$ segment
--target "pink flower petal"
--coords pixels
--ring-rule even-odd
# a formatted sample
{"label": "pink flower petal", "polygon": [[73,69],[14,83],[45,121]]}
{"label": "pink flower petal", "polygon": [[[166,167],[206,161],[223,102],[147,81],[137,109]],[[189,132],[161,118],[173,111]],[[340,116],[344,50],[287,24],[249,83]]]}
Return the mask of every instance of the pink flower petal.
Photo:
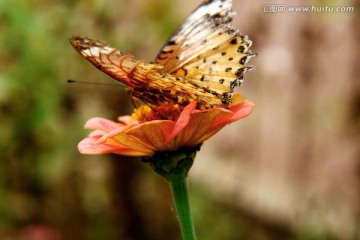
{"label": "pink flower petal", "polygon": [[87,154],[100,154],[109,153],[125,149],[125,147],[121,146],[114,146],[103,144],[96,144],[97,140],[98,139],[90,137],[92,138],[86,138],[81,141],[78,145],[78,150],[79,148],[80,153]]}
{"label": "pink flower petal", "polygon": [[197,103],[193,101],[184,108],[179,117],[171,133],[165,136],[165,144],[166,144],[174,138],[188,123],[190,119],[191,113],[194,109],[195,111],[196,105]]}
{"label": "pink flower petal", "polygon": [[130,125],[124,125],[122,126],[121,126],[109,132],[104,134],[98,139],[97,143],[99,144],[104,142],[108,139],[114,138],[115,137],[119,134],[127,129],[134,127]]}
{"label": "pink flower petal", "polygon": [[[132,123],[131,122],[132,117],[128,115],[124,115],[126,116],[122,116],[118,117],[118,120],[123,123],[128,124]],[[137,123],[137,121],[133,120],[133,121]]]}
{"label": "pink flower petal", "polygon": [[108,134],[106,132],[99,130],[96,130],[92,131],[89,135],[89,137],[100,137],[104,135],[104,134]]}
{"label": "pink flower petal", "polygon": [[105,132],[109,132],[116,129],[123,124],[116,123],[110,120],[103,118],[96,117],[88,120],[85,124],[84,128],[89,129],[94,129],[101,130]]}
{"label": "pink flower petal", "polygon": [[230,123],[238,120],[247,116],[252,113],[253,109],[255,105],[253,102],[242,102],[242,103],[235,105],[234,105],[230,107],[230,111],[233,113],[231,117],[225,117],[225,116],[218,119],[217,120],[212,127],[212,128],[216,128],[220,126],[223,126]]}
{"label": "pink flower petal", "polygon": [[142,152],[138,151],[119,144],[114,145],[110,144],[97,144],[97,139],[95,138],[84,138],[78,145],[79,152],[83,154],[101,154],[112,153],[124,155],[129,156],[150,156],[154,153]]}

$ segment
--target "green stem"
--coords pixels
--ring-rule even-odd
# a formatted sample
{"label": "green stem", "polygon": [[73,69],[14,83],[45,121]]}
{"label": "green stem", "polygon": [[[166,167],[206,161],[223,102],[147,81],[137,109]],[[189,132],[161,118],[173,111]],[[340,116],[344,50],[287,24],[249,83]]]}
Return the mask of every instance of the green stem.
{"label": "green stem", "polygon": [[192,218],[190,204],[188,184],[186,176],[181,177],[177,176],[177,177],[168,179],[170,184],[176,208],[181,231],[183,240],[196,240],[195,230]]}
{"label": "green stem", "polygon": [[183,148],[173,152],[159,152],[151,157],[143,158],[144,161],[149,163],[152,169],[159,174],[165,178],[170,184],[178,216],[179,223],[183,239],[184,240],[196,240],[195,232],[190,207],[189,192],[187,178],[188,173],[193,163],[196,153],[200,148],[199,144],[198,146],[190,148]]}

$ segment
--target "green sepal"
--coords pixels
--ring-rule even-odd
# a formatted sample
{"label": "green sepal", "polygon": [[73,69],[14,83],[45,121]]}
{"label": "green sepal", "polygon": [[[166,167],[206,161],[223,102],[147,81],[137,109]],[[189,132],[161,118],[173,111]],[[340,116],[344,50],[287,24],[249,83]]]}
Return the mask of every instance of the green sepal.
{"label": "green sepal", "polygon": [[143,158],[144,161],[149,163],[152,169],[159,174],[165,178],[169,181],[176,181],[176,179],[182,179],[187,176],[189,171],[192,166],[196,153],[200,148],[201,144],[197,146],[192,148],[188,147],[180,149],[176,151],[168,152],[157,152],[154,156],[150,157]]}

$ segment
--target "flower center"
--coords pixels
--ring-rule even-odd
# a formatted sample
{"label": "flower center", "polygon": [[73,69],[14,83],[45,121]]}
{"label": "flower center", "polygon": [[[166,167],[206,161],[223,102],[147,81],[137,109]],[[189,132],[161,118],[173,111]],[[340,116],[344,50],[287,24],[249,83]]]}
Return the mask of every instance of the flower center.
{"label": "flower center", "polygon": [[182,106],[181,108],[178,104],[166,103],[162,103],[161,105],[157,106],[153,106],[143,105],[136,109],[134,111],[132,115],[132,120],[136,120],[140,123],[141,123],[154,120],[169,120],[176,121],[179,117],[182,110]]}

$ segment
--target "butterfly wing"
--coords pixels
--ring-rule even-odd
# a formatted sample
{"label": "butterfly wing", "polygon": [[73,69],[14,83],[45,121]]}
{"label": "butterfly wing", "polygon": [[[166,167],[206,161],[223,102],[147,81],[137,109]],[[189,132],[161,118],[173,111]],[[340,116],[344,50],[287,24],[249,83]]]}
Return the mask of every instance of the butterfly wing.
{"label": "butterfly wing", "polygon": [[115,79],[131,87],[135,83],[128,77],[135,67],[143,62],[140,61],[136,61],[132,55],[127,54],[123,54],[118,50],[112,47],[101,41],[75,36],[70,39],[70,42],[75,49],[84,57],[95,66],[102,71],[106,73]]}
{"label": "butterfly wing", "polygon": [[162,99],[172,102],[185,103],[193,99],[206,108],[217,106],[227,106],[231,101],[233,89],[242,83],[244,73],[251,68],[245,65],[250,58],[254,56],[249,50],[251,42],[247,37],[240,34],[231,24],[235,13],[231,10],[232,0],[208,0],[198,7],[184,22],[171,37],[157,57],[154,64],[135,60],[132,55],[124,54],[103,42],[87,38],[73,37],[70,41],[74,48],[84,57],[99,69],[121,82],[131,87],[135,95],[146,102],[156,104]]}
{"label": "butterfly wing", "polygon": [[211,89],[219,94],[232,92],[235,87],[241,85],[243,81],[245,72],[250,70],[253,68],[246,65],[249,60],[257,54],[252,54],[249,50],[251,43],[246,36],[242,36],[237,34],[226,41],[198,56],[173,72],[174,75],[186,78],[200,86]]}
{"label": "butterfly wing", "polygon": [[169,39],[154,61],[164,66],[164,71],[168,72],[172,72],[190,61],[198,55],[205,52],[207,49],[215,47],[220,43],[226,41],[229,37],[234,36],[236,32],[229,23],[231,22],[235,14],[231,9],[232,1],[230,0],[215,0],[206,2],[201,5],[188,16],[181,25]]}
{"label": "butterfly wing", "polygon": [[170,38],[158,55],[155,61],[163,65],[163,70],[177,76],[184,77],[198,86],[206,89],[210,89],[218,95],[223,96],[224,104],[228,104],[234,88],[242,83],[244,73],[252,68],[245,65],[251,57],[256,56],[249,51],[252,42],[247,37],[240,34],[231,24],[235,14],[232,10],[232,0],[213,0],[205,2],[196,9],[183,23]]}

